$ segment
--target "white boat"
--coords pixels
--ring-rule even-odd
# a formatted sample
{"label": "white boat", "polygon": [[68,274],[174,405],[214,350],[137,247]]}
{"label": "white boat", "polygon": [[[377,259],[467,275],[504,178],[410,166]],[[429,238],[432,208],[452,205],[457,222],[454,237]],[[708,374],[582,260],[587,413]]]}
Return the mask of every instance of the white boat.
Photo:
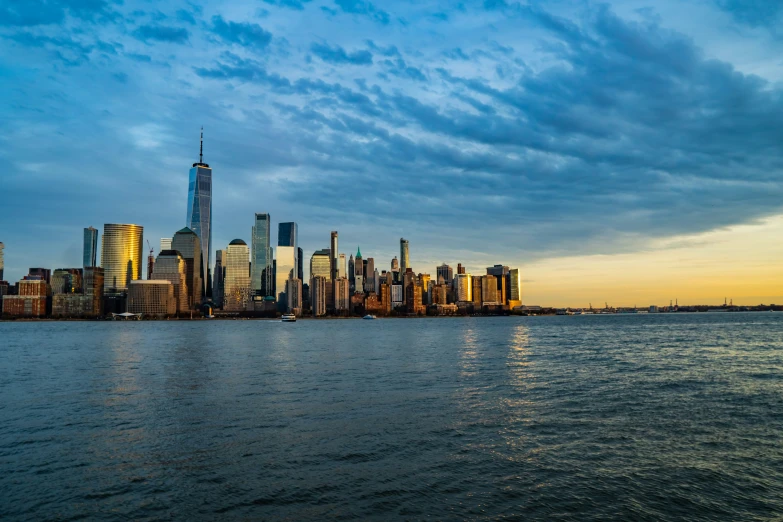
{"label": "white boat", "polygon": [[373,320],[377,318],[375,315],[368,314],[363,317],[363,319],[368,320]]}
{"label": "white boat", "polygon": [[281,318],[283,323],[284,322],[296,322],[296,316],[293,314],[283,314]]}

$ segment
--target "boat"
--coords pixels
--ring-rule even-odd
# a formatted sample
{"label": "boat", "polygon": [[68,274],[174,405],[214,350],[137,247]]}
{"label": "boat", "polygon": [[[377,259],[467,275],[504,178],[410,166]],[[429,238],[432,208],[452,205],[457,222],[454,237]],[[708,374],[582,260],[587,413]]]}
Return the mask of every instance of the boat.
{"label": "boat", "polygon": [[368,314],[363,317],[363,319],[368,320],[373,320],[377,318],[375,315]]}
{"label": "boat", "polygon": [[283,323],[284,322],[296,322],[296,316],[293,314],[283,314],[281,318]]}

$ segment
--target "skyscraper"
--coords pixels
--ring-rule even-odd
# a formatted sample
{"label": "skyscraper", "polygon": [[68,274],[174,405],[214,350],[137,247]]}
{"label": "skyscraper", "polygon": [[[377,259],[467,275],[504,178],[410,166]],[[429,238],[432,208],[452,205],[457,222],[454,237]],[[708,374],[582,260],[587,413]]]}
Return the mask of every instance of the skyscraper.
{"label": "skyscraper", "polygon": [[[339,260],[338,239],[338,232],[332,230],[330,240],[330,265],[331,281],[336,284],[339,273],[339,269],[338,264]],[[334,309],[336,309],[337,301],[337,289],[335,286],[333,294],[333,301],[332,305]]]}
{"label": "skyscraper", "polygon": [[[199,160],[199,162],[193,164],[189,174],[187,214],[187,227],[197,235],[200,241],[201,249],[201,258],[198,266],[204,270],[199,275],[199,280],[203,285],[210,274],[212,245],[211,240],[212,216],[212,170],[209,165],[203,162],[203,129],[202,127]],[[207,290],[203,286],[198,293],[202,296]]]}
{"label": "skyscraper", "polygon": [[521,292],[522,290],[519,269],[510,269],[508,276],[509,281],[508,288],[508,303],[511,308],[521,305]]}
{"label": "skyscraper", "polygon": [[403,238],[400,238],[400,270],[403,275],[406,271],[406,269],[411,267],[410,263],[409,252],[409,241]]}
{"label": "skyscraper", "polygon": [[4,275],[4,245],[1,241],[0,244],[0,281],[5,279],[3,277]]}
{"label": "skyscraper", "polygon": [[224,286],[224,264],[223,260],[225,255],[225,250],[216,250],[216,259],[213,277],[213,302],[217,308],[222,308],[223,304]]}
{"label": "skyscraper", "polygon": [[160,241],[160,251],[171,250],[172,238],[161,238]]}
{"label": "skyscraper", "polygon": [[303,250],[301,247],[297,247],[297,277],[300,281],[304,282],[303,273]]}
{"label": "skyscraper", "polygon": [[186,279],[188,302],[190,308],[195,308],[201,305],[203,284],[201,278],[201,274],[205,272],[201,266],[201,262],[203,249],[201,249],[200,239],[195,232],[186,227],[175,233],[172,242],[172,249],[180,253],[186,264]]}
{"label": "skyscraper", "polygon": [[[98,230],[92,227],[84,228],[83,249],[83,268],[92,267],[96,266],[97,260],[97,252]],[[2,279],[1,275],[0,279]]]}
{"label": "skyscraper", "polygon": [[249,254],[249,250],[245,241],[238,239],[232,240],[226,249],[224,263],[225,263],[224,302],[224,310],[231,311],[246,311],[250,296]]}
{"label": "skyscraper", "polygon": [[143,227],[133,224],[105,224],[101,244],[101,265],[104,270],[104,291],[109,293],[127,292],[130,281],[141,279],[143,254]]}
{"label": "skyscraper", "polygon": [[357,254],[354,260],[355,271],[354,272],[354,288],[356,292],[364,292],[364,263],[361,254],[360,250],[357,246]]}
{"label": "skyscraper", "polygon": [[173,287],[173,293],[176,304],[176,313],[182,313],[189,310],[187,287],[187,264],[185,260],[178,251],[172,250],[164,250],[159,253],[155,267],[155,279],[169,281]]}
{"label": "skyscraper", "polygon": [[368,292],[377,292],[377,288],[375,284],[375,275],[374,258],[366,258],[365,278],[364,289]]}
{"label": "skyscraper", "polygon": [[459,303],[465,303],[473,301],[472,293],[473,289],[472,284],[472,276],[463,272],[455,275],[454,280],[454,289],[455,301]]}
{"label": "skyscraper", "polygon": [[445,263],[437,267],[436,272],[438,283],[440,283],[440,278],[442,277],[445,284],[451,285],[453,278],[453,269]]}
{"label": "skyscraper", "polygon": [[338,277],[347,277],[347,263],[345,254],[344,253],[339,255]]}
{"label": "skyscraper", "polygon": [[285,294],[286,286],[286,281],[291,278],[296,276],[297,269],[296,260],[296,248],[288,246],[278,246],[276,254],[276,269],[275,298],[278,304],[279,311],[286,311],[287,302],[287,298]]}
{"label": "skyscraper", "polygon": [[270,215],[266,213],[256,213],[254,224],[252,228],[251,251],[251,289],[255,295],[264,296],[272,296],[274,293],[273,289],[272,270],[272,249],[270,246]]}
{"label": "skyscraper", "polygon": [[285,246],[298,247],[298,225],[294,222],[285,222],[283,223],[279,223],[278,230],[278,246]]}

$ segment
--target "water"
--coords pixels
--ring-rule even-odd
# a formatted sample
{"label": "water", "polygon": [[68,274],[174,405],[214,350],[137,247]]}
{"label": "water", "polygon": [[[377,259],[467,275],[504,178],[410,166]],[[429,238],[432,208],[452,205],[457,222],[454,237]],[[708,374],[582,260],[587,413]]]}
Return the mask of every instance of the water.
{"label": "water", "polygon": [[360,321],[300,321],[294,324],[263,321],[63,323],[0,323],[0,519],[268,519],[283,520],[362,519],[495,519],[503,517],[550,520],[781,519],[783,510],[783,313],[521,318],[460,318]]}

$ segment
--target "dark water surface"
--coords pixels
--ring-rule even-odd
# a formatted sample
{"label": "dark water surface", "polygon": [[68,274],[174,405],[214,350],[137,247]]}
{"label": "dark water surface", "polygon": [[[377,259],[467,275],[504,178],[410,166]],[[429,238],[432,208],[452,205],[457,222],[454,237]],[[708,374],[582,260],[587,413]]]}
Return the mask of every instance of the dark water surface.
{"label": "dark water surface", "polygon": [[310,519],[493,519],[502,518],[594,520],[767,520],[783,518],[783,313],[566,317],[271,322],[265,321],[61,323],[0,323],[0,519]]}

